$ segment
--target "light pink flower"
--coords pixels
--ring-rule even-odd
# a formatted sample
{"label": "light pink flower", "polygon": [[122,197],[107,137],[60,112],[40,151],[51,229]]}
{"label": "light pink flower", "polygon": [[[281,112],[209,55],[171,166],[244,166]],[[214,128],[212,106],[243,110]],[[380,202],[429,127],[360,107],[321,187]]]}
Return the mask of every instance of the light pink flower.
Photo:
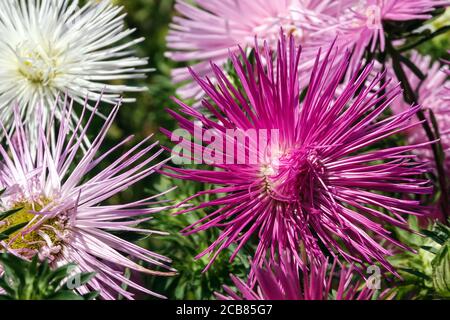
{"label": "light pink flower", "polygon": [[354,52],[350,70],[355,70],[363,57],[365,50],[373,52],[378,48],[381,52],[385,51],[386,43],[384,24],[389,21],[393,27],[403,22],[413,20],[426,20],[432,17],[431,12],[438,7],[450,5],[450,1],[446,0],[354,0],[349,10],[345,13],[341,28],[349,45],[354,46]]}
{"label": "light pink flower", "polygon": [[[201,76],[209,76],[214,80],[214,73],[211,72],[210,61],[222,67],[228,60],[230,52],[238,52],[238,46],[246,48],[254,48],[255,44],[254,39],[256,35],[262,41],[267,41],[272,48],[276,47],[278,36],[281,28],[295,36],[297,42],[303,45],[303,69],[306,74],[306,66],[312,67],[319,47],[329,48],[337,34],[338,19],[346,3],[351,3],[351,1],[322,1],[312,0],[308,1],[290,0],[194,0],[194,6],[183,0],[177,0],[175,8],[180,15],[175,16],[167,39],[169,50],[166,55],[173,60],[191,63],[197,61],[192,66],[193,70]],[[173,80],[178,83],[186,82],[178,92],[183,98],[194,98],[198,99],[203,96],[203,92],[195,82],[189,82],[191,78],[187,68],[180,68],[173,71]]]}
{"label": "light pink flower", "polygon": [[[9,134],[2,124],[6,138],[5,145],[0,146],[1,161],[0,174],[0,189],[5,189],[0,202],[2,211],[18,208],[23,209],[2,220],[1,233],[12,227],[23,226],[0,244],[8,252],[28,259],[38,254],[41,259],[48,259],[53,267],[74,262],[78,267],[77,272],[95,272],[97,276],[79,291],[85,293],[91,290],[99,291],[103,299],[115,299],[119,294],[130,299],[134,296],[121,286],[125,284],[130,288],[159,297],[163,297],[128,279],[123,272],[125,268],[152,275],[173,275],[173,270],[168,267],[169,259],[120,238],[115,232],[127,232],[149,234],[160,232],[137,228],[139,224],[149,219],[149,215],[165,208],[161,206],[154,206],[154,196],[130,203],[108,205],[103,202],[156,171],[163,164],[155,161],[161,151],[151,154],[157,143],[145,147],[146,139],[124,153],[104,169],[99,169],[98,165],[108,156],[129,142],[132,137],[128,137],[102,155],[97,153],[119,109],[119,105],[115,106],[89,147],[84,152],[82,143],[95,115],[99,102],[90,115],[85,105],[80,118],[73,128],[70,124],[73,102],[66,99],[60,122],[53,114],[47,126],[43,122],[42,108],[35,116],[39,124],[34,133],[24,126],[17,107],[14,116],[14,135]],[[38,137],[37,145],[30,145],[30,135]],[[154,270],[137,263],[141,261],[158,269]],[[159,267],[169,271],[160,271]]]}

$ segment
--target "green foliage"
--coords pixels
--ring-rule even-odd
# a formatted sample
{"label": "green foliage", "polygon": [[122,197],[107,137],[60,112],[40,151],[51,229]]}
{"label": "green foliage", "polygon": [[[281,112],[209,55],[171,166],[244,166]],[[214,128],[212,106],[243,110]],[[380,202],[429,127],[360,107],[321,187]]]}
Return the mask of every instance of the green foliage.
{"label": "green foliage", "polygon": [[436,255],[432,262],[433,270],[432,278],[433,280],[433,285],[438,295],[439,295],[445,298],[450,298],[450,241],[447,241],[442,247]]}
{"label": "green foliage", "polygon": [[40,263],[36,255],[32,261],[23,260],[11,254],[3,253],[0,256],[0,262],[3,273],[0,279],[0,288],[4,290],[4,294],[0,295],[0,300],[87,300],[94,299],[98,294],[93,292],[83,296],[77,294],[74,290],[90,281],[94,275],[93,273],[70,274],[75,265],[69,264],[52,270],[47,261]]}
{"label": "green foliage", "polygon": [[[151,221],[150,228],[167,231],[169,235],[156,239],[152,238],[148,239],[151,246],[158,252],[173,258],[173,267],[178,270],[178,275],[174,277],[162,278],[148,278],[148,285],[153,289],[164,293],[169,297],[177,299],[213,299],[214,291],[222,291],[222,285],[234,287],[229,274],[236,275],[245,279],[249,269],[249,250],[247,255],[240,252],[231,264],[229,260],[234,248],[218,256],[212,267],[205,272],[203,272],[209,261],[209,255],[198,259],[194,258],[208,247],[219,236],[219,231],[215,229],[202,231],[193,235],[185,236],[180,233],[181,230],[205,216],[205,212],[199,211],[182,214],[175,214],[182,209],[176,209],[160,214]],[[181,181],[176,181],[177,190],[166,196],[177,204],[203,188],[200,184]],[[166,190],[175,183],[168,178],[163,178],[156,188],[160,191]],[[199,204],[194,199],[191,204]],[[244,251],[250,248],[244,247]],[[202,198],[206,201],[209,198]]]}
{"label": "green foliage", "polygon": [[[397,233],[399,240],[417,252],[412,252],[406,251],[398,254],[391,258],[390,261],[402,276],[403,280],[395,280],[394,290],[398,299],[441,299],[450,298],[450,255],[449,251],[450,241],[450,228],[438,222],[426,229],[421,231],[417,218],[410,218],[410,227],[417,233],[412,233],[402,230],[398,230]],[[420,230],[424,236],[417,234]]]}
{"label": "green foliage", "polygon": [[[435,59],[439,59],[446,55],[450,47],[450,29],[446,29],[447,31],[421,45],[419,49],[420,52],[425,55],[431,55]],[[430,30],[433,31],[441,30],[446,27],[448,28],[450,24],[450,7],[443,14],[433,21],[429,23]]]}

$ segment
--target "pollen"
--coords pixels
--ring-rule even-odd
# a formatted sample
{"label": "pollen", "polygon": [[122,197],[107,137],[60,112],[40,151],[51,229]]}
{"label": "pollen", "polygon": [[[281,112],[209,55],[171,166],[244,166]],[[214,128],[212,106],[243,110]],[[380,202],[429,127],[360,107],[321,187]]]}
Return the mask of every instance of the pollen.
{"label": "pollen", "polygon": [[44,201],[38,201],[42,204],[20,203],[15,204],[11,209],[21,209],[0,221],[0,234],[8,230],[8,229],[23,225],[23,227],[12,233],[9,236],[5,241],[10,249],[18,251],[26,255],[33,256],[37,254],[46,256],[42,258],[51,258],[48,253],[52,256],[60,251],[64,239],[63,235],[67,233],[65,219],[58,216],[50,218],[44,220],[37,216],[36,212],[39,212],[45,205],[49,203],[49,199]]}
{"label": "pollen", "polygon": [[17,70],[20,75],[27,80],[30,84],[44,87],[51,86],[58,75],[58,55],[55,50],[39,48],[25,43],[18,47],[16,51],[17,61]]}

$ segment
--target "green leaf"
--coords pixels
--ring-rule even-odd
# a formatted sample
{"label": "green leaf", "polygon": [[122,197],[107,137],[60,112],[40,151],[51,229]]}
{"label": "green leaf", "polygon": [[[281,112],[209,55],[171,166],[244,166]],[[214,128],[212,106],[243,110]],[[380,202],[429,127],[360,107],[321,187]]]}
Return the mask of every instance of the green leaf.
{"label": "green leaf", "polygon": [[22,210],[24,208],[16,208],[18,209],[14,209],[6,211],[2,213],[0,213],[0,221],[5,219],[14,214]]}
{"label": "green leaf", "polygon": [[44,279],[49,283],[54,284],[54,283],[58,284],[62,281],[69,275],[70,271],[70,269],[75,267],[75,265],[73,264],[67,264],[67,265],[57,268],[59,269],[52,270],[54,271],[50,274],[48,274],[48,279]]}
{"label": "green leaf", "polygon": [[92,300],[96,299],[99,295],[99,292],[98,291],[94,291],[83,295],[84,300]]}
{"label": "green leaf", "polygon": [[5,279],[5,277],[1,277],[3,278],[0,278],[0,287],[6,292],[10,295],[14,295],[15,293],[15,291],[9,284]]}
{"label": "green leaf", "polygon": [[80,283],[81,286],[86,284],[96,276],[96,273],[92,272],[93,273],[83,273],[81,274]]}
{"label": "green leaf", "polygon": [[17,272],[25,268],[25,262],[16,256],[5,253],[4,253],[0,255],[0,263],[3,267],[5,274],[8,278],[12,278],[15,281],[19,281],[21,277],[21,273]]}
{"label": "green leaf", "polygon": [[450,298],[450,243],[443,246],[436,256],[432,262],[433,268],[433,284],[436,291],[439,295],[446,298]]}
{"label": "green leaf", "polygon": [[416,270],[409,268],[401,268],[401,270],[402,270],[425,280],[430,280],[430,278],[425,274],[417,270]]}
{"label": "green leaf", "polygon": [[81,296],[77,294],[73,291],[67,290],[63,290],[61,291],[60,291],[54,295],[48,298],[47,300],[84,300],[83,296]]}
{"label": "green leaf", "polygon": [[425,230],[421,230],[424,235],[432,239],[436,242],[442,245],[447,241],[447,239],[441,235],[433,231]]}
{"label": "green leaf", "polygon": [[[71,269],[77,266],[73,264],[69,264],[52,271],[50,267],[48,261],[40,262],[36,255],[30,262],[10,254],[4,253],[0,255],[0,263],[4,272],[0,280],[0,286],[7,294],[2,297],[2,299],[27,300],[84,300],[84,296],[78,295],[72,288],[68,289],[64,282],[71,273]],[[90,281],[95,273],[81,273],[74,276],[79,278],[77,285],[83,285]],[[97,296],[97,292],[85,296],[91,299]]]}
{"label": "green leaf", "polygon": [[0,234],[0,240],[5,240],[9,238],[11,234],[12,234],[21,229],[27,225],[28,225],[28,222],[24,222],[17,225],[15,225],[6,230],[1,233]]}
{"label": "green leaf", "polygon": [[434,254],[437,254],[438,252],[438,251],[435,247],[427,246],[421,246],[421,248],[425,250]]}

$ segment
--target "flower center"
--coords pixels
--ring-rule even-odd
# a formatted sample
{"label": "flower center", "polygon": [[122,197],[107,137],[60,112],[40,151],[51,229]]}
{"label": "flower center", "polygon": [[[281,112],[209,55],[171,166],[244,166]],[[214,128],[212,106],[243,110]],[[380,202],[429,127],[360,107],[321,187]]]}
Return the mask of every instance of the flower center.
{"label": "flower center", "polygon": [[280,23],[283,27],[283,31],[284,29],[289,35],[293,35],[297,41],[302,40],[305,36],[304,32],[294,24],[294,22],[287,20],[283,20],[283,18],[269,18],[262,24],[257,27],[253,28],[253,33],[258,35],[258,39],[263,39],[269,41],[270,44],[275,44],[279,36],[280,28]]}
{"label": "flower center", "polygon": [[61,215],[45,218],[35,213],[42,209],[43,205],[32,204],[28,203],[17,203],[10,209],[11,214],[5,215],[0,214],[0,233],[8,236],[4,239],[7,248],[15,251],[25,257],[30,258],[37,254],[42,259],[48,259],[52,262],[61,251],[63,243],[68,240],[69,233],[68,228],[68,224],[69,218],[65,215]]}
{"label": "flower center", "polygon": [[266,183],[266,190],[276,199],[283,201],[293,202],[301,200],[305,201],[313,196],[310,192],[317,182],[325,173],[325,169],[320,159],[320,156],[315,149],[302,149],[275,156],[267,163],[261,166],[261,173]]}
{"label": "flower center", "polygon": [[51,85],[58,74],[56,53],[51,50],[45,50],[39,46],[31,46],[26,43],[20,46],[19,46],[16,52],[18,66],[17,66],[19,74],[29,81],[32,85],[47,86]]}
{"label": "flower center", "polygon": [[[302,40],[305,36],[305,30],[300,28],[301,15],[298,11],[296,5],[292,5],[284,12],[280,12],[278,16],[274,17],[269,17],[261,21],[261,24],[253,28],[253,34],[257,34],[260,39],[268,40],[272,44],[276,44],[279,37],[280,31],[280,26],[289,34],[294,36],[297,41]],[[254,38],[249,39],[253,44]]]}

